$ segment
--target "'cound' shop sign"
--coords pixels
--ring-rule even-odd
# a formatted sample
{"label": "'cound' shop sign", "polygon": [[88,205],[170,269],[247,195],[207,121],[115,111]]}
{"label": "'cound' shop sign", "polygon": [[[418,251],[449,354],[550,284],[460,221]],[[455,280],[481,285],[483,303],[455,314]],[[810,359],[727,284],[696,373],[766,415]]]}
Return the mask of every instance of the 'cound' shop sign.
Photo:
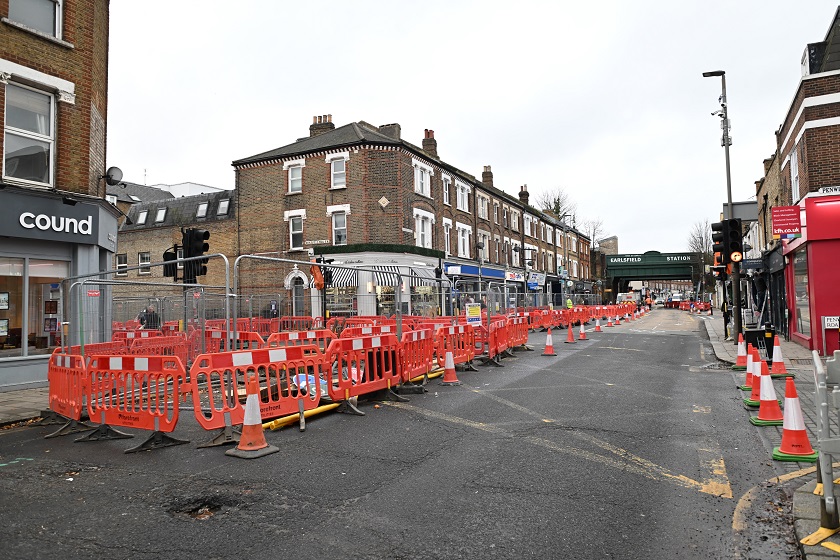
{"label": "'cound' shop sign", "polygon": [[56,200],[29,196],[31,197],[16,197],[12,204],[0,204],[0,235],[7,235],[13,237],[92,244],[97,244],[99,208],[95,205],[78,202],[74,205],[63,204],[61,200]]}

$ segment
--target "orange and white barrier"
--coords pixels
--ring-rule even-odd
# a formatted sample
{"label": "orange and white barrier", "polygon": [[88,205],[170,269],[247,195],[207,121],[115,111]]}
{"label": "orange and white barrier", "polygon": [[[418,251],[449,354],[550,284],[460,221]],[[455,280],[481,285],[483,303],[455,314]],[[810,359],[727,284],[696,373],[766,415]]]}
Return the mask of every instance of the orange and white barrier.
{"label": "orange and white barrier", "polygon": [[436,358],[440,367],[445,367],[445,354],[447,350],[451,350],[453,354],[453,359],[455,364],[471,362],[475,357],[475,335],[474,328],[470,325],[458,325],[439,328],[435,333],[435,340]]}
{"label": "orange and white barrier", "polygon": [[327,350],[327,363],[336,368],[337,374],[333,375],[332,382],[327,384],[330,397],[333,401],[339,401],[381,390],[396,387],[402,379],[402,363],[399,359],[399,343],[393,334],[386,335],[333,340]]}
{"label": "orange and white barrier", "polygon": [[86,396],[89,416],[93,420],[98,420],[101,424],[97,429],[76,441],[93,441],[134,437],[115,430],[111,426],[126,427],[153,431],[148,439],[139,445],[124,451],[128,453],[189,443],[166,435],[174,430],[179,418],[178,402],[182,384],[186,382],[186,372],[180,358],[173,356],[92,356],[87,368]]}
{"label": "orange and white barrier", "polygon": [[337,336],[334,332],[328,329],[318,329],[307,331],[293,331],[272,333],[265,342],[265,347],[271,348],[304,345],[316,345],[323,352]]}
{"label": "orange and white barrier", "polygon": [[427,374],[433,369],[435,343],[432,329],[420,329],[403,333],[400,350],[400,361],[403,367],[401,383],[406,383],[416,377]]}

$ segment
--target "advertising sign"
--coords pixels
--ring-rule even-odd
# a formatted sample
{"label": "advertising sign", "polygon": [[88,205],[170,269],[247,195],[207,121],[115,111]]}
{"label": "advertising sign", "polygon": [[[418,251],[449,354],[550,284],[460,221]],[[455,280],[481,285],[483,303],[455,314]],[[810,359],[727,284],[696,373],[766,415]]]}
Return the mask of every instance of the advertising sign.
{"label": "advertising sign", "polygon": [[792,239],[801,237],[800,206],[776,206],[771,208],[772,214],[772,234],[774,239]]}

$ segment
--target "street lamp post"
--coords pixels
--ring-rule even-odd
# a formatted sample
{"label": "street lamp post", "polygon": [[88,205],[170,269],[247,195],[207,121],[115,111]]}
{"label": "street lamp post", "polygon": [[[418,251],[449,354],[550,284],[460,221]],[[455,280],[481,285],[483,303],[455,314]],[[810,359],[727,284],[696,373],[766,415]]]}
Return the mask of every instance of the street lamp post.
{"label": "street lamp post", "polygon": [[561,304],[564,308],[567,297],[566,292],[567,288],[566,283],[569,277],[568,246],[568,231],[569,229],[565,219],[572,215],[567,212],[560,217],[563,227],[563,237],[564,259],[564,268],[566,279],[565,277],[561,283]]}
{"label": "street lamp post", "polygon": [[[728,219],[734,218],[734,208],[732,199],[729,146],[731,142],[729,135],[728,106],[726,95],[726,88],[725,71],[718,70],[702,73],[703,77],[721,77],[722,91],[720,102],[722,110],[712,114],[718,114],[722,118],[723,138],[722,142],[725,152],[725,158],[727,189]],[[740,274],[740,262],[732,262],[732,275],[734,307],[734,332],[732,338],[737,344],[737,338],[736,334],[740,334],[742,328],[741,305]],[[726,291],[724,286],[724,299],[726,296]]]}

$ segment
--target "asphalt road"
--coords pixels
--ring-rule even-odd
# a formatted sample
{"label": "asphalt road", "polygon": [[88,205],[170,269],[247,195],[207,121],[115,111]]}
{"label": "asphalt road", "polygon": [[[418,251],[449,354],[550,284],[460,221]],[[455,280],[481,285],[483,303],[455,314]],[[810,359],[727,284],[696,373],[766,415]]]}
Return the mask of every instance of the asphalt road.
{"label": "asphalt road", "polygon": [[[676,558],[792,558],[796,553],[780,517],[768,517],[766,509],[780,510],[775,489],[763,488],[762,482],[778,474],[765,452],[758,429],[748,422],[731,371],[719,367],[698,328],[700,318],[661,308],[641,320],[589,334],[589,340],[566,344],[566,331],[553,331],[555,357],[542,356],[546,333],[531,333],[532,352],[518,352],[499,368],[479,365],[479,372],[457,372],[462,386],[442,386],[432,379],[424,395],[410,395],[407,403],[363,402],[364,417],[331,413],[308,421],[305,433],[291,427],[265,435],[281,452],[251,461],[224,456],[224,448],[197,449],[196,444],[210,439],[186,410],[174,435],[191,444],[125,455],[138,439],[74,444],[72,436],[44,440],[54,427],[22,426],[0,432],[0,557],[23,559],[50,557],[75,558],[338,558],[402,559],[515,558],[643,559]],[[752,492],[751,507],[742,504],[742,497]]]}

